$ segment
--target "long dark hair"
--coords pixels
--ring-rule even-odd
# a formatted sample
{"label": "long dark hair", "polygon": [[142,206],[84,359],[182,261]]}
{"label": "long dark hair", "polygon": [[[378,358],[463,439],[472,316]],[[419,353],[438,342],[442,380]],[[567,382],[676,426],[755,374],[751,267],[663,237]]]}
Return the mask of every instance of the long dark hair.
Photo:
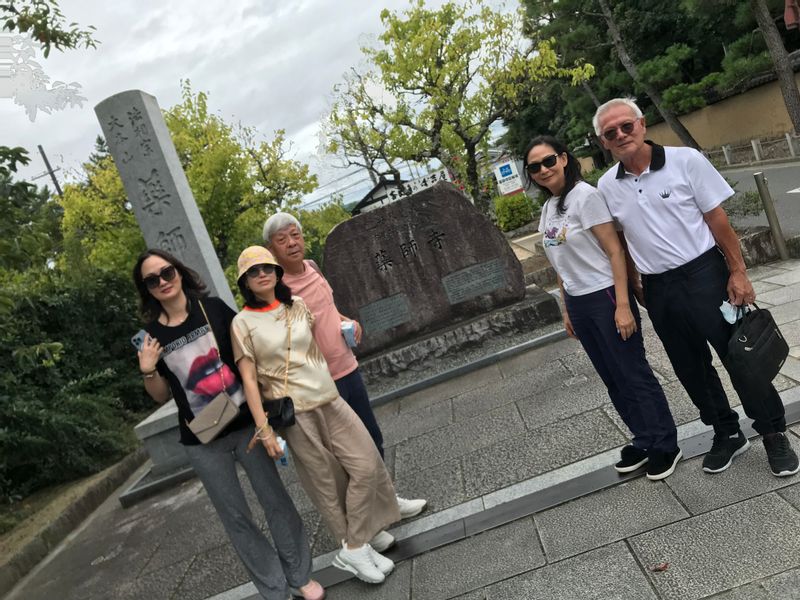
{"label": "long dark hair", "polygon": [[523,157],[523,166],[528,183],[528,188],[532,184],[548,196],[548,198],[553,195],[549,189],[536,183],[528,172],[527,168],[528,164],[528,156],[531,150],[536,146],[545,144],[551,146],[558,155],[566,154],[567,158],[567,163],[564,170],[565,178],[565,185],[558,202],[557,207],[559,213],[563,213],[565,200],[568,194],[582,178],[580,163],[564,144],[552,136],[546,135],[541,135],[536,137],[530,142],[525,151]]}
{"label": "long dark hair", "polygon": [[142,265],[145,260],[152,256],[160,257],[176,268],[182,279],[182,288],[187,300],[187,313],[190,309],[192,300],[203,298],[208,296],[207,288],[197,272],[191,269],[170,253],[156,248],[152,248],[143,252],[138,258],[133,269],[133,279],[139,295],[140,303],[140,313],[144,322],[149,323],[156,321],[163,310],[161,303],[151,294],[144,282],[141,270]]}
{"label": "long dark hair", "polygon": [[[262,308],[268,305],[267,303],[259,299],[251,289],[246,286],[246,273],[241,276],[237,282],[238,287],[245,301],[245,306],[251,308]],[[277,300],[289,307],[291,307],[293,303],[291,290],[282,280],[283,271],[281,267],[276,267],[276,275],[278,279],[275,288],[275,295]]]}

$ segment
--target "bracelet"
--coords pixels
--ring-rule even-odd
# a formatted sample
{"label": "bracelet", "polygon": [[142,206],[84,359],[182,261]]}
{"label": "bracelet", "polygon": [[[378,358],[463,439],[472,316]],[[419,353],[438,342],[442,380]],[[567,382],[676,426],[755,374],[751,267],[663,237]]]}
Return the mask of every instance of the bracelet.
{"label": "bracelet", "polygon": [[144,376],[155,374],[157,371],[157,367],[151,370],[147,371],[141,371],[140,369],[140,373]]}
{"label": "bracelet", "polygon": [[150,379],[155,378],[158,374],[156,369],[153,369],[155,370],[145,373],[142,374],[143,379]]}

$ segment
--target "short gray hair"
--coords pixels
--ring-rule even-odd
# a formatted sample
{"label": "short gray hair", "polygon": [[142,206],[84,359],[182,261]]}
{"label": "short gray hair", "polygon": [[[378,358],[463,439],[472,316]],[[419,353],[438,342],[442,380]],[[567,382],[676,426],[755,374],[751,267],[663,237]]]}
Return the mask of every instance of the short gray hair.
{"label": "short gray hair", "polygon": [[636,103],[632,98],[620,97],[608,101],[597,108],[592,120],[592,122],[596,135],[601,136],[601,131],[599,125],[599,120],[602,114],[614,107],[624,105],[631,109],[636,119],[643,117],[643,113]]}
{"label": "short gray hair", "polygon": [[296,226],[302,234],[302,226],[296,217],[288,213],[282,212],[278,212],[268,218],[265,223],[263,229],[263,239],[266,245],[269,246],[274,235],[280,231],[292,225]]}

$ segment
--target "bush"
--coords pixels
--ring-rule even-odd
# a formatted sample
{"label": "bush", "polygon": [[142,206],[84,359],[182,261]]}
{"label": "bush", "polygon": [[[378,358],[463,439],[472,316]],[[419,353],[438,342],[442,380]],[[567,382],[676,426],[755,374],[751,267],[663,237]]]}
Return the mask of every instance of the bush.
{"label": "bush", "polygon": [[91,279],[70,283],[51,273],[10,277],[3,283],[4,301],[0,315],[0,361],[5,367],[0,373],[0,498],[7,501],[24,496],[44,486],[67,481],[94,473],[116,461],[136,445],[131,426],[153,407],[152,402],[143,391],[130,338],[138,328],[133,287],[126,274],[94,272]]}
{"label": "bush", "polygon": [[494,198],[493,203],[498,226],[503,231],[511,231],[531,222],[533,215],[533,201],[523,192],[508,196],[499,196]]}

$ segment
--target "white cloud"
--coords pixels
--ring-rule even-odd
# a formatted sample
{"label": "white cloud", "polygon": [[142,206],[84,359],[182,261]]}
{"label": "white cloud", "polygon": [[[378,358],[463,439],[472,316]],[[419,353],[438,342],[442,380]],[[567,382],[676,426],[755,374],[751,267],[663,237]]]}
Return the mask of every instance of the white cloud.
{"label": "white cloud", "polygon": [[[141,89],[156,96],[162,109],[180,101],[180,79],[190,79],[195,90],[210,93],[210,108],[227,120],[254,126],[268,138],[275,129],[285,128],[299,159],[306,160],[316,151],[318,121],[325,112],[332,87],[350,67],[362,61],[360,46],[381,32],[380,12],[384,7],[397,11],[409,5],[403,0],[387,0],[378,4],[364,0],[310,0],[289,2],[196,0],[106,2],[99,0],[62,0],[59,4],[68,21],[97,27],[98,48],[51,53],[50,58],[36,57],[52,80],[75,81],[83,85],[80,93],[88,99],[82,108],[70,108],[49,114],[40,113],[32,124],[21,108],[8,99],[0,99],[0,144],[29,148],[33,164],[22,173],[27,176],[45,170],[35,145],[42,144],[54,166],[76,169],[89,156],[100,129],[93,108],[108,96],[129,89]],[[342,172],[333,170],[331,177],[340,176]],[[434,6],[442,3],[438,0],[428,3]]]}

